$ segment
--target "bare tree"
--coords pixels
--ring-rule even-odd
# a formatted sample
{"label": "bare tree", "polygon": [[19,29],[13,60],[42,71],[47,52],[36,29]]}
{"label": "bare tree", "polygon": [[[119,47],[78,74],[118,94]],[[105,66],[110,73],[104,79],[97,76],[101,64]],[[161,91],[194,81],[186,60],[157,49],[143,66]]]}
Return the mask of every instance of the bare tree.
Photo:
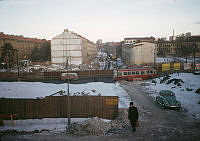
{"label": "bare tree", "polygon": [[14,56],[15,50],[14,50],[12,45],[9,43],[5,43],[2,47],[1,57],[2,61],[6,64],[7,68],[12,68],[14,64]]}

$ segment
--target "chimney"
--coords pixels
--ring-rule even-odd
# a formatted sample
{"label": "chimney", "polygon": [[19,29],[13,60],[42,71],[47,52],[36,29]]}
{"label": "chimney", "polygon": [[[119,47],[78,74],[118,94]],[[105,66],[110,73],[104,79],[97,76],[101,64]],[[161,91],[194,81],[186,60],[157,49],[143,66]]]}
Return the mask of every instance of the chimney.
{"label": "chimney", "polygon": [[68,32],[68,29],[64,29],[64,32]]}

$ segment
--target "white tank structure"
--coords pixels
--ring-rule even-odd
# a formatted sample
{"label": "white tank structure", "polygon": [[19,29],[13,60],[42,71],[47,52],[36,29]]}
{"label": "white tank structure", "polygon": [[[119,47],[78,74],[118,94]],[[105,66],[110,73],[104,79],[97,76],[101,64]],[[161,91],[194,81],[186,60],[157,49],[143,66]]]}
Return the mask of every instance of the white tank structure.
{"label": "white tank structure", "polygon": [[77,66],[83,64],[91,64],[92,59],[97,56],[97,50],[96,45],[87,39],[76,33],[69,31],[66,29],[65,28],[64,32],[57,36],[51,39],[51,58],[52,64],[58,64],[64,66],[71,65],[75,65]]}

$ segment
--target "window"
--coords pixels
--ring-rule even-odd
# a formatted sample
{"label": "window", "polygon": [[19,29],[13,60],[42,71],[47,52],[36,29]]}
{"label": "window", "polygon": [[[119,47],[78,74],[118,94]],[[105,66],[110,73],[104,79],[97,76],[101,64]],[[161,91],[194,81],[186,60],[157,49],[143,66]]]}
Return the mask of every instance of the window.
{"label": "window", "polygon": [[135,75],[135,72],[133,70],[132,75]]}
{"label": "window", "polygon": [[149,74],[149,71],[146,71],[147,74]]}
{"label": "window", "polygon": [[131,72],[128,72],[128,75],[131,75]]}
{"label": "window", "polygon": [[136,74],[139,75],[139,71],[136,71]]}
{"label": "window", "polygon": [[152,69],[151,71],[150,69],[150,73],[153,73]]}
{"label": "window", "polygon": [[144,74],[146,73],[143,71],[141,71],[142,76]]}
{"label": "window", "polygon": [[123,72],[123,75],[127,75],[127,72]]}

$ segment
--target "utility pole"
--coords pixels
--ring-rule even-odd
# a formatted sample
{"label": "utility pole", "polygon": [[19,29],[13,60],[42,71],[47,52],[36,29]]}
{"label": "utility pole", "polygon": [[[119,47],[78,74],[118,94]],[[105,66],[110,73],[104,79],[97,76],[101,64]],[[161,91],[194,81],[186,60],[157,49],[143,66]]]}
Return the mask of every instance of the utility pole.
{"label": "utility pole", "polygon": [[18,81],[20,81],[20,73],[19,70],[20,72],[19,67],[19,57],[18,50],[16,48],[17,54],[17,61],[18,73]]}
{"label": "utility pole", "polygon": [[19,53],[17,49],[13,49],[15,50],[13,51],[17,53],[17,70],[18,68],[17,76],[19,82],[20,80],[20,76],[19,63]]}
{"label": "utility pole", "polygon": [[[68,84],[67,95],[67,100],[68,106],[67,104],[68,109],[67,107],[68,115],[67,114],[68,119],[68,130],[71,123],[71,116],[70,111],[71,113],[70,108],[71,108],[70,105],[70,99],[69,86],[70,81],[69,80],[69,73],[68,75],[68,79],[67,86]],[[66,61],[67,65],[67,69],[70,67],[68,66],[71,64],[71,60],[68,59],[71,59],[70,56],[68,56]],[[70,63],[69,65],[69,63],[70,61]],[[68,51],[69,51],[69,50],[68,49]]]}
{"label": "utility pole", "polygon": [[153,52],[154,56],[154,69],[156,66],[156,56],[157,54],[156,45],[154,49],[153,48],[154,54]]}
{"label": "utility pole", "polygon": [[68,128],[70,126],[71,122],[70,115],[71,117],[70,112],[70,99],[69,86],[69,75],[68,78],[68,84],[67,97],[68,107],[67,105],[68,109]]}

